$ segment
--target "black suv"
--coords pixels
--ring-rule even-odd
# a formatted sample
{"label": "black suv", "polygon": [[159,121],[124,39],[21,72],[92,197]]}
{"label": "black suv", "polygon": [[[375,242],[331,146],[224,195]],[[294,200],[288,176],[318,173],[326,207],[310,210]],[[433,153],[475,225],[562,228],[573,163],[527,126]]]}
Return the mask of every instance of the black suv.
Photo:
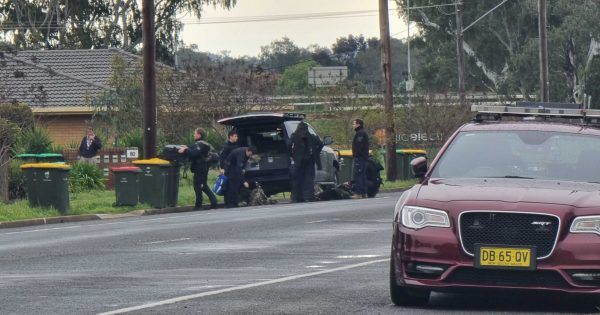
{"label": "black suv", "polygon": [[[251,113],[246,115],[224,118],[218,121],[220,123],[236,130],[239,137],[238,142],[240,146],[248,146],[252,145],[256,147],[259,158],[251,160],[246,169],[245,175],[247,180],[258,181],[267,195],[291,191],[290,178],[290,157],[287,149],[291,135],[296,129],[299,123],[304,120],[305,115],[300,113]],[[322,170],[316,170],[315,183],[320,185],[324,188],[329,188],[337,186],[339,165],[336,153],[326,145],[332,144],[332,138],[326,135],[323,139],[324,146],[321,154]],[[309,125],[309,132],[318,136],[313,128]]]}

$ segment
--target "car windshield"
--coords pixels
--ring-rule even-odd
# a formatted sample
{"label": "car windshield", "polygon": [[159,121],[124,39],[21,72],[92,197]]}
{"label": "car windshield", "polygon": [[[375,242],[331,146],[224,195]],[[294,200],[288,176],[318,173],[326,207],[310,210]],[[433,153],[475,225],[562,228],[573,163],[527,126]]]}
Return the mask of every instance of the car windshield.
{"label": "car windshield", "polygon": [[531,131],[487,131],[483,132],[461,132],[450,145],[432,171],[432,177],[445,178],[464,177],[491,178],[489,177],[526,178],[591,182],[600,182],[600,171],[596,162],[600,156],[600,137],[587,135],[553,132]]}

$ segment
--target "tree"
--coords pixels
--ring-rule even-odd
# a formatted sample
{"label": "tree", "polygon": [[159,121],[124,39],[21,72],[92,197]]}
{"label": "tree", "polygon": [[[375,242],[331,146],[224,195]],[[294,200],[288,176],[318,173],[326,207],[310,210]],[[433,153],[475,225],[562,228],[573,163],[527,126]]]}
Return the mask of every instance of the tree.
{"label": "tree", "polygon": [[[471,90],[490,91],[508,95],[521,94],[527,97],[538,90],[538,58],[537,53],[538,41],[538,15],[536,1],[508,1],[464,32],[463,50],[467,56],[466,88]],[[594,77],[592,61],[600,52],[599,38],[600,26],[596,21],[600,11],[600,3],[593,1],[550,0],[548,5],[550,89],[552,101],[581,101],[582,91],[593,95],[598,87],[583,86],[582,79],[586,77]],[[423,6],[427,7],[412,10],[410,20],[416,22],[420,30],[419,41],[424,54],[423,66],[416,76],[418,86],[430,90],[434,89],[443,91],[452,89],[456,79],[455,24],[454,7],[428,7],[429,1],[421,0],[411,0],[411,6],[416,7]],[[473,1],[461,5],[463,18],[465,27],[493,8],[493,4],[486,1]],[[396,0],[401,13],[406,16],[406,0]],[[433,77],[435,84],[431,84]]]}
{"label": "tree", "polygon": [[126,60],[119,56],[114,56],[112,62],[112,74],[107,84],[110,89],[106,91],[100,96],[89,99],[89,104],[96,109],[92,118],[92,123],[100,125],[108,129],[105,134],[109,135],[114,134],[118,143],[118,138],[129,131],[142,127],[143,107],[143,96],[142,67],[141,63],[128,64]]}
{"label": "tree", "polygon": [[[357,53],[353,61],[355,69],[352,79],[362,82],[365,86],[368,93],[381,93],[382,89],[381,62],[381,55],[379,41],[376,37],[367,41],[367,48]],[[404,74],[407,68],[407,47],[405,43],[400,40],[392,38],[390,42],[391,46],[392,64],[392,78],[393,86],[396,87],[405,79]],[[412,69],[418,69],[418,64],[414,57],[411,61]],[[416,53],[417,57],[420,54]]]}
{"label": "tree", "polygon": [[13,151],[13,145],[16,141],[16,137],[19,133],[20,128],[14,123],[4,118],[0,117],[0,201],[4,203],[9,202],[9,180],[8,176],[9,172],[8,169],[11,159],[11,154]]}
{"label": "tree", "polygon": [[[192,62],[186,63],[185,71],[164,67],[157,70],[157,119],[161,138],[159,142],[170,143],[179,143],[188,138],[190,131],[199,126],[207,128],[218,129],[217,120],[224,117],[247,112],[253,109],[260,110],[270,105],[266,96],[272,94],[276,78],[271,73],[260,71],[242,59],[228,59],[221,61],[207,61],[199,67]],[[115,134],[117,138],[142,127],[141,122],[143,104],[142,73],[140,64],[129,65],[118,55],[113,61],[113,74],[108,83],[110,89],[100,97],[90,99],[90,104],[96,108],[92,123],[108,127],[107,134]]]}
{"label": "tree", "polygon": [[460,105],[457,101],[446,98],[439,99],[435,94],[429,94],[427,95],[414,95],[412,103],[416,106],[404,107],[396,110],[396,120],[398,143],[399,147],[419,148],[428,150],[429,156],[434,158],[437,149],[441,148],[446,141],[458,127],[472,119],[473,115],[468,105]]}
{"label": "tree", "polygon": [[308,47],[308,51],[309,51],[311,55],[311,59],[315,61],[317,63],[322,66],[334,66],[339,64],[333,59],[332,52],[329,48],[325,47],[321,47],[315,44]]}
{"label": "tree", "polygon": [[299,47],[288,38],[285,37],[280,40],[273,41],[270,45],[261,47],[261,52],[259,55],[260,62],[263,69],[272,71],[274,72],[283,73],[287,67],[291,66],[300,62],[310,59],[311,55],[309,51]]}
{"label": "tree", "polygon": [[[19,49],[34,49],[75,48],[82,49],[118,47],[128,51],[135,51],[140,49],[142,41],[142,24],[141,1],[131,0],[92,0],[84,1],[62,0],[12,0],[0,4],[0,27],[4,28],[5,38],[12,38],[14,45]],[[162,0],[155,2],[155,21],[157,58],[164,61],[172,61],[175,45],[178,40],[177,35],[184,25],[175,18],[176,12],[187,12],[198,18],[202,15],[203,7],[209,5],[230,8],[236,5],[237,0]]]}
{"label": "tree", "polygon": [[355,58],[358,52],[366,50],[368,46],[366,40],[362,34],[357,36],[351,34],[346,37],[339,37],[336,41],[332,46],[332,50],[336,57],[340,62],[344,63]]}
{"label": "tree", "polygon": [[308,71],[312,68],[320,65],[316,62],[311,60],[296,64],[285,69],[285,70],[278,83],[277,88],[277,94],[283,95],[300,94],[305,94],[309,90],[308,75]]}

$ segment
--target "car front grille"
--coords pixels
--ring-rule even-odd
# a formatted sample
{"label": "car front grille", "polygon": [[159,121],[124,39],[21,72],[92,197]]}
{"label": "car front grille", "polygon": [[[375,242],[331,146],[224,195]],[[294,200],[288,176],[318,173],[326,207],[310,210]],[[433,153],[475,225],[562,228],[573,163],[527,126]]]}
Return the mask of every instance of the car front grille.
{"label": "car front grille", "polygon": [[542,287],[565,288],[570,286],[560,274],[554,271],[548,270],[525,271],[517,270],[476,269],[468,267],[470,268],[459,268],[448,276],[444,281],[450,283],[478,285],[512,286],[519,287]]}
{"label": "car front grille", "polygon": [[551,215],[533,213],[472,211],[462,213],[459,219],[460,235],[463,248],[470,255],[474,254],[475,244],[499,245],[514,246],[535,246],[538,259],[546,257],[550,255],[556,243],[560,222],[559,218]]}

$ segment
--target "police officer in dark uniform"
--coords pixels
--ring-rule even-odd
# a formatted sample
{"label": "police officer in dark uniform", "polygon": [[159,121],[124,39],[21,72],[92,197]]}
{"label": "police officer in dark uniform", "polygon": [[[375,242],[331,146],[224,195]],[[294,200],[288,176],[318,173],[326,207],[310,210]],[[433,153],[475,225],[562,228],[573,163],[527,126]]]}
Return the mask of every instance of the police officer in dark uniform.
{"label": "police officer in dark uniform", "polygon": [[367,198],[367,189],[366,166],[367,160],[369,157],[369,145],[368,136],[364,128],[364,121],[358,118],[353,120],[353,127],[355,131],[355,135],[353,139],[352,147],[353,163],[353,188],[354,192],[353,199]]}
{"label": "police officer in dark uniform", "polygon": [[202,208],[203,198],[203,192],[207,195],[211,204],[211,208],[217,208],[217,200],[207,183],[208,169],[209,171],[208,165],[206,160],[210,150],[210,146],[202,140],[205,130],[202,128],[197,128],[194,133],[195,143],[189,146],[181,145],[178,152],[185,155],[191,162],[190,169],[194,174],[193,181],[193,185],[196,197],[194,209],[198,210]]}
{"label": "police officer in dark uniform", "polygon": [[[234,130],[230,130],[228,133],[228,140],[224,144],[220,152],[219,157],[219,165],[221,174],[225,174],[224,173],[226,166],[226,160],[230,153],[235,149],[239,147],[238,140],[238,133]],[[228,204],[228,194],[224,194],[225,204]]]}
{"label": "police officer in dark uniform", "polygon": [[315,201],[314,189],[315,169],[315,163],[318,169],[322,169],[320,158],[320,153],[324,145],[317,136],[310,133],[308,129],[308,125],[304,122],[300,122],[297,127],[296,131],[291,135],[288,149],[291,159],[291,184],[292,188],[291,201],[294,202]]}
{"label": "police officer in dark uniform", "polygon": [[238,197],[240,189],[245,185],[249,187],[248,183],[245,183],[244,172],[246,164],[250,156],[256,153],[256,149],[253,145],[249,147],[240,147],[233,150],[228,156],[225,162],[225,166],[224,175],[227,176],[227,189],[225,193],[227,202],[225,206],[228,208],[238,206]]}

